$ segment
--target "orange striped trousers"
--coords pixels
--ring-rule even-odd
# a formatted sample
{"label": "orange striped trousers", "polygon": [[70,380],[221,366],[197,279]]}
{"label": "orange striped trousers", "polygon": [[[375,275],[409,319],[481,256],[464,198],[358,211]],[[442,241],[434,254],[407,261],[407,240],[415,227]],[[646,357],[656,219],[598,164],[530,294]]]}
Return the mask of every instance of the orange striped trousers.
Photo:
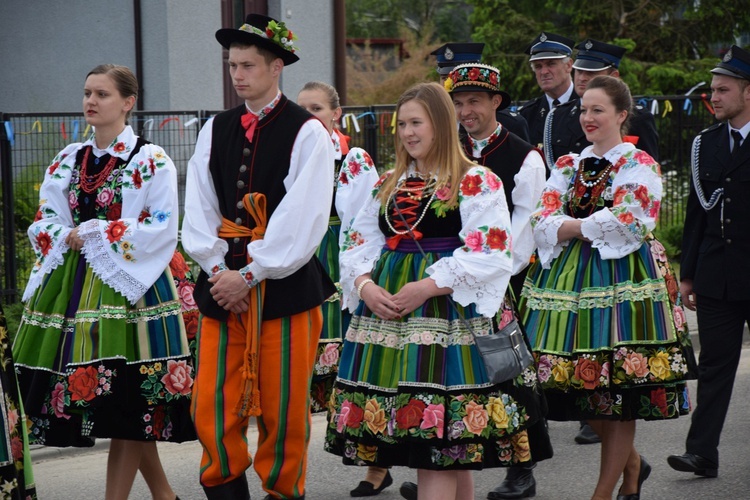
{"label": "orange striped trousers", "polygon": [[262,482],[264,490],[276,498],[295,498],[304,495],[308,447],[311,426],[309,390],[322,323],[321,307],[317,307],[292,316],[262,322],[259,351],[259,383],[262,415],[257,419],[259,433],[258,446],[254,461],[249,455],[247,439],[248,418],[239,417],[236,407],[242,396],[243,382],[241,372],[246,341],[245,316],[240,319],[234,313],[226,323],[202,315],[198,335],[197,370],[192,393],[192,415],[203,450],[200,473],[201,485],[209,487],[218,486],[240,477],[252,463]]}

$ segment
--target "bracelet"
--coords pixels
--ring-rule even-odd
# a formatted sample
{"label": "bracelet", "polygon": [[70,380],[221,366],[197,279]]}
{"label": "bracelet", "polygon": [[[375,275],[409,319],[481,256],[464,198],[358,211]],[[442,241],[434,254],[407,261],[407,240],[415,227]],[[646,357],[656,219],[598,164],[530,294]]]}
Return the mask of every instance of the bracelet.
{"label": "bracelet", "polygon": [[374,283],[374,281],[373,280],[368,278],[364,280],[358,285],[356,290],[358,298],[362,301],[361,293],[365,285],[369,283]]}

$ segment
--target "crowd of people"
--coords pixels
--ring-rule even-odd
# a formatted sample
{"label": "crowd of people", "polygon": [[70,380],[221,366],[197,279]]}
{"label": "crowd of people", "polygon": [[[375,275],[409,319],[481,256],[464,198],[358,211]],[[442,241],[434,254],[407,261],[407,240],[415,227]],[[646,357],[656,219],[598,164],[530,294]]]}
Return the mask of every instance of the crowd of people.
{"label": "crowd of people", "polygon": [[[746,198],[741,191],[750,160],[750,53],[734,45],[713,71],[711,100],[720,123],[700,133],[693,144],[692,181],[683,241],[680,286],[662,244],[653,235],[663,194],[654,116],[636,105],[618,70],[626,49],[589,38],[581,42],[543,32],[527,47],[530,67],[543,94],[512,113],[499,69],[481,62],[482,43],[447,43],[435,51],[441,81],[413,85],[396,104],[395,164],[379,174],[370,156],[336,128],[342,112],[336,88],[322,82],[308,82],[293,102],[278,88],[283,69],[299,60],[292,31],[283,22],[251,13],[240,28],[218,29],[216,39],[228,52],[229,74],[242,105],[214,116],[202,127],[189,165],[180,251],[176,169],[166,151],[136,135],[127,122],[138,96],[137,78],[125,66],[99,65],[84,78],[83,112],[95,135],[60,151],[46,170],[37,215],[28,232],[37,258],[24,294],[25,310],[12,348],[0,351],[4,427],[0,474],[9,499],[37,498],[28,444],[91,447],[95,438],[110,438],[105,499],[127,499],[139,471],[155,499],[177,499],[160,462],[156,442],[198,440],[202,447],[200,482],[208,499],[250,499],[246,470],[253,466],[269,499],[304,498],[312,412],[327,412],[325,450],[367,471],[350,496],[374,496],[393,484],[392,467],[417,468],[418,483],[402,482],[399,493],[406,499],[474,500],[473,470],[506,467],[507,475],[487,496],[488,500],[534,497],[536,463],[553,456],[546,420],[581,422],[578,443],[602,443],[597,484],[580,486],[582,498],[637,500],[652,468],[634,446],[637,420],[671,420],[691,412],[686,380],[698,378],[697,402],[684,454],[667,457],[671,468],[710,477],[718,476],[718,444],[739,359],[743,325],[750,320],[742,256],[748,242]],[[473,339],[497,332],[518,321],[536,361],[513,378],[499,382],[488,377],[483,354]],[[696,363],[682,302],[697,314],[702,350]],[[258,427],[257,451],[250,457],[246,435],[252,416]],[[194,280],[182,251],[201,269]],[[0,314],[0,341],[9,336]]]}

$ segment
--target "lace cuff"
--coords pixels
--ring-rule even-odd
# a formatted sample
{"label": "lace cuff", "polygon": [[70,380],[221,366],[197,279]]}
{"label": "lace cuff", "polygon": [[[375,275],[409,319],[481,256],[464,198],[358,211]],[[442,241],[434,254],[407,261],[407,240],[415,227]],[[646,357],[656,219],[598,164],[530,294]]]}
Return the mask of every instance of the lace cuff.
{"label": "lace cuff", "polygon": [[567,215],[546,220],[535,227],[534,232],[534,236],[541,265],[545,269],[549,269],[551,261],[561,254],[563,248],[569,243],[567,241],[563,242],[558,242],[558,232],[562,224],[567,220],[572,220]]}
{"label": "lace cuff", "polygon": [[643,242],[635,237],[633,233],[620,223],[608,209],[604,209],[583,220],[581,227],[581,231],[584,237],[592,241],[592,246],[598,250],[602,259],[615,259],[623,257],[632,253],[640,248]]}
{"label": "lace cuff", "polygon": [[49,253],[45,257],[40,267],[32,272],[22,297],[23,302],[27,301],[33,294],[40,285],[44,277],[65,262],[63,255],[68,251],[69,247],[65,240],[71,229],[65,228],[57,240],[57,244],[52,247]]}
{"label": "lace cuff", "polygon": [[375,257],[365,257],[355,265],[350,265],[348,273],[340,275],[340,282],[342,298],[342,309],[347,309],[353,313],[359,305],[360,299],[357,295],[356,288],[354,284],[355,279],[360,276],[372,272],[380,256],[378,253]]}
{"label": "lace cuff", "polygon": [[453,289],[452,298],[464,307],[475,304],[478,313],[486,317],[493,317],[500,308],[509,281],[510,273],[502,273],[502,277],[490,283],[480,281],[474,276],[466,272],[459,264],[455,258],[446,257],[439,260],[425,271],[434,280],[439,288],[447,287]]}
{"label": "lace cuff", "polygon": [[148,291],[148,287],[119,268],[107,252],[107,247],[101,233],[98,229],[98,220],[94,219],[79,226],[79,236],[85,240],[82,252],[85,256],[88,264],[96,275],[105,283],[121,294],[134,304]]}

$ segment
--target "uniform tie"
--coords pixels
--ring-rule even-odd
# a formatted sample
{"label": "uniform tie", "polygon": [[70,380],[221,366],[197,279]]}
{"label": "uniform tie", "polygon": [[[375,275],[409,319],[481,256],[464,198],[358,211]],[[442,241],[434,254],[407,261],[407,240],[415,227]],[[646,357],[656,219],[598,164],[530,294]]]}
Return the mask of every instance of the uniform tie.
{"label": "uniform tie", "polygon": [[557,107],[560,103],[559,99],[555,98],[552,102],[553,107]]}
{"label": "uniform tie", "polygon": [[249,111],[241,116],[241,123],[243,127],[246,131],[245,136],[251,144],[253,139],[255,129],[258,122],[258,116],[253,113]]}
{"label": "uniform tie", "polygon": [[732,157],[737,155],[741,146],[741,143],[743,139],[741,133],[737,130],[732,130],[731,133],[734,143],[731,152]]}

